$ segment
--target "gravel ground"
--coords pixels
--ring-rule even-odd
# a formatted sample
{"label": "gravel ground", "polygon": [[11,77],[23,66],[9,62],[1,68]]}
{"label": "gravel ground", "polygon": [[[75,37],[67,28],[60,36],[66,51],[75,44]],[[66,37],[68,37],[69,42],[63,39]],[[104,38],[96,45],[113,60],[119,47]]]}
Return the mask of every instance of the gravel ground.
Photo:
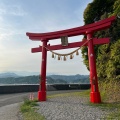
{"label": "gravel ground", "polygon": [[46,120],[99,120],[104,119],[104,115],[105,117],[108,113],[108,111],[105,111],[100,109],[96,107],[89,106],[87,103],[88,103],[88,99],[81,97],[83,98],[79,97],[58,97],[49,99],[45,102],[39,102],[38,113],[39,113],[45,116]]}
{"label": "gravel ground", "polygon": [[1,107],[0,108],[0,120],[22,120],[21,116],[19,111],[20,103],[16,103],[14,104],[8,105]]}

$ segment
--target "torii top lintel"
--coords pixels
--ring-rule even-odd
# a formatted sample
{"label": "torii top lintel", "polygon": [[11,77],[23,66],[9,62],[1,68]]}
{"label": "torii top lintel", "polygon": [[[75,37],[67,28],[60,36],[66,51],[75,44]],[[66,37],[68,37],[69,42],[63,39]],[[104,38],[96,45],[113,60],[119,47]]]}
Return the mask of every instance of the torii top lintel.
{"label": "torii top lintel", "polygon": [[112,17],[102,20],[99,21],[94,23],[79,27],[68,29],[59,31],[44,33],[31,33],[27,32],[26,35],[30,37],[28,38],[35,41],[40,41],[49,40],[61,38],[62,36],[66,36],[70,37],[80,35],[85,35],[86,33],[86,31],[90,31],[94,32],[96,31],[105,29],[110,27],[111,23],[116,19],[116,16],[112,16]]}

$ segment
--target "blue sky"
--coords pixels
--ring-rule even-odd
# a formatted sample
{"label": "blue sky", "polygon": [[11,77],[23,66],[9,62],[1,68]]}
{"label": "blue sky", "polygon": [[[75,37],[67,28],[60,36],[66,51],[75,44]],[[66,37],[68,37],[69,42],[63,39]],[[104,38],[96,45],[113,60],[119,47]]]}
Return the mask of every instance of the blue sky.
{"label": "blue sky", "polygon": [[[38,41],[30,41],[26,35],[26,32],[36,32],[40,33],[53,31],[71,28],[80,26],[84,25],[83,20],[83,13],[88,3],[92,2],[92,0],[38,0],[0,0],[0,72],[7,72],[18,71],[16,72],[25,71],[32,72],[32,73],[36,72],[40,72],[41,64],[41,53],[31,53],[31,48],[37,47],[42,44]],[[51,54],[52,53],[48,52],[47,63],[47,73],[62,74],[70,75],[77,74],[89,74],[89,73],[82,61],[82,55],[76,56],[74,54],[74,59],[65,61],[58,61],[57,59],[53,59],[51,58]],[[82,36],[77,36],[79,37],[75,37],[69,38],[69,42],[73,42],[80,41],[82,40]],[[75,49],[66,49],[68,50],[63,50],[57,51],[55,52],[62,53],[67,53],[72,51]],[[57,40],[49,41],[50,45],[56,44],[60,44],[60,40],[59,39]]]}

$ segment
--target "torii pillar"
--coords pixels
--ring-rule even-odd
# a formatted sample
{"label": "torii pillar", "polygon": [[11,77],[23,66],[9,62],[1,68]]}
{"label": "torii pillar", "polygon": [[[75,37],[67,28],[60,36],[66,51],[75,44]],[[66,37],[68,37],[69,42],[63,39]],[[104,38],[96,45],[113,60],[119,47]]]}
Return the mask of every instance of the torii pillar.
{"label": "torii pillar", "polygon": [[92,31],[88,31],[86,32],[87,36],[88,41],[89,39],[88,46],[88,54],[89,62],[90,76],[90,82],[91,86],[90,101],[93,103],[100,103],[101,101],[100,93],[98,87],[98,82],[96,68],[96,63],[94,49],[93,40],[92,36],[93,38],[92,33],[93,35]]}
{"label": "torii pillar", "polygon": [[41,71],[40,82],[38,94],[38,100],[41,101],[46,101],[46,71],[47,57],[47,51],[45,47],[46,45],[47,47],[47,41],[43,40],[45,41],[42,41],[42,56],[41,67]]}

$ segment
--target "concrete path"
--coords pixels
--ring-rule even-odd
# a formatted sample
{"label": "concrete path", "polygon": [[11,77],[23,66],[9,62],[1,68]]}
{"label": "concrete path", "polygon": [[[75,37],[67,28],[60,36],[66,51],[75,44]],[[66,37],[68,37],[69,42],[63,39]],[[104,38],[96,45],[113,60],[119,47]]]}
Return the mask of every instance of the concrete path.
{"label": "concrete path", "polygon": [[16,103],[14,104],[8,105],[1,107],[0,108],[0,120],[22,120],[22,118],[19,111],[20,103]]}
{"label": "concrete path", "polygon": [[[23,100],[27,98],[28,99],[30,95],[31,92],[27,92],[29,93],[20,93],[6,94],[0,94],[0,107],[12,104],[20,102],[21,102],[25,101]],[[47,95],[52,95],[62,93],[77,92],[82,90],[65,90],[67,91],[61,90],[63,91],[47,91]],[[34,97],[37,98],[37,92],[32,92],[34,93]]]}

